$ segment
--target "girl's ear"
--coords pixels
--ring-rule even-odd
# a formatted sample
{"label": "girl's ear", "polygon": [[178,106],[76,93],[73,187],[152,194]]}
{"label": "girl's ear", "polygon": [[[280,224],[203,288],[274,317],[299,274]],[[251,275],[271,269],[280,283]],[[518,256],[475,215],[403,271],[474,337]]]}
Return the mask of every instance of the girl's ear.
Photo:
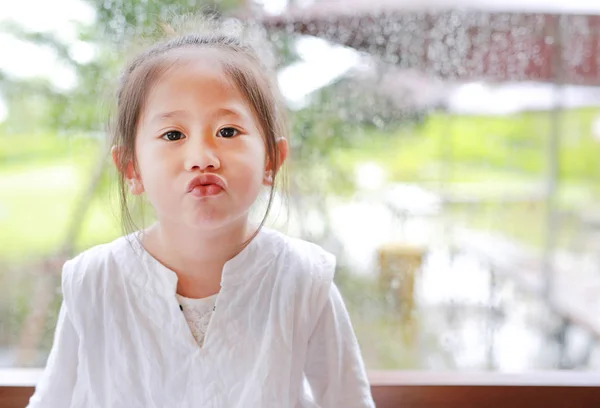
{"label": "girl's ear", "polygon": [[289,148],[288,143],[286,138],[282,137],[281,137],[277,140],[279,155],[278,167],[274,170],[277,172],[283,164],[287,158],[288,156],[288,150]]}
{"label": "girl's ear", "polygon": [[142,181],[135,169],[133,162],[129,161],[124,167],[121,165],[121,161],[122,147],[118,146],[113,146],[111,150],[112,159],[115,166],[120,173],[122,173],[126,181],[130,191],[134,195],[140,195],[145,191],[143,185]]}
{"label": "girl's ear", "polygon": [[287,141],[284,137],[280,137],[277,141],[277,145],[279,154],[278,161],[277,165],[275,166],[268,161],[265,167],[265,173],[263,181],[263,185],[267,186],[271,186],[273,183],[274,176],[279,170],[285,161],[288,155],[288,145]]}

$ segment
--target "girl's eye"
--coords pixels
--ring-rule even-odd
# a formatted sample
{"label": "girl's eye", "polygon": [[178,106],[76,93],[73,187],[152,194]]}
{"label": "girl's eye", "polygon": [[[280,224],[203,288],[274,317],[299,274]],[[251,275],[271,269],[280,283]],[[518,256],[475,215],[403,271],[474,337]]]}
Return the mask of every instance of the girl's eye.
{"label": "girl's eye", "polygon": [[230,127],[226,127],[219,130],[218,135],[220,137],[227,138],[231,138],[236,136],[239,132],[237,129]]}
{"label": "girl's eye", "polygon": [[176,141],[181,139],[185,137],[181,132],[177,131],[169,131],[162,135],[163,140],[164,139],[170,141]]}

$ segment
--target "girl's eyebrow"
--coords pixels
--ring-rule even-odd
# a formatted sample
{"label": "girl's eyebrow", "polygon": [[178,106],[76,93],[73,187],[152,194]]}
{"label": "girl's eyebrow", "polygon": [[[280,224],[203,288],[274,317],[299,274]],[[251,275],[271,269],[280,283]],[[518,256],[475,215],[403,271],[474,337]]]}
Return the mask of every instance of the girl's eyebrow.
{"label": "girl's eyebrow", "polygon": [[[221,107],[215,110],[211,115],[216,118],[221,117],[232,116],[240,119],[244,119],[248,116],[242,111],[233,106],[229,107]],[[155,114],[152,118],[150,122],[159,122],[170,119],[177,118],[185,118],[189,117],[189,113],[184,110],[175,110],[173,111],[163,112]]]}
{"label": "girl's eyebrow", "polygon": [[159,122],[166,119],[169,119],[177,117],[188,116],[187,112],[186,112],[182,110],[177,110],[175,111],[166,112],[155,114],[151,121],[152,122]]}
{"label": "girl's eyebrow", "polygon": [[234,107],[221,107],[223,108],[218,108],[214,113],[214,117],[234,116],[238,118],[244,118],[247,116],[242,112],[241,112]]}

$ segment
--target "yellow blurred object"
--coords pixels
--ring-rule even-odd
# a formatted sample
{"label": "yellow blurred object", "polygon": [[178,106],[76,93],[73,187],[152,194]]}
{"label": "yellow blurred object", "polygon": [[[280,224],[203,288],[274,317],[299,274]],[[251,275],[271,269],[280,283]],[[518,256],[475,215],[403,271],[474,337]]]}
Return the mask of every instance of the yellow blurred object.
{"label": "yellow blurred object", "polygon": [[391,293],[398,315],[400,321],[404,330],[404,339],[405,343],[413,343],[416,335],[416,325],[413,320],[413,316],[415,307],[415,297],[414,293],[416,276],[422,265],[426,252],[425,248],[404,243],[390,243],[382,246],[377,250],[378,262],[380,270],[380,274],[379,279],[381,288],[384,293]]}

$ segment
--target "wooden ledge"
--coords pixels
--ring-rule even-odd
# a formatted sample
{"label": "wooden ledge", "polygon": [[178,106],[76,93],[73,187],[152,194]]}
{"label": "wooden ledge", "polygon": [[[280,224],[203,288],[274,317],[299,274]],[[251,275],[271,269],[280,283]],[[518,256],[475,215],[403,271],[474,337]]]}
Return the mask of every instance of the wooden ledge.
{"label": "wooden ledge", "polygon": [[[600,372],[573,372],[569,371],[510,374],[480,372],[438,372],[416,371],[369,371],[369,377],[377,408],[531,408],[535,407],[554,408],[570,408],[574,407],[591,408],[600,407]],[[41,374],[40,369],[0,369],[0,408],[24,408]]]}

